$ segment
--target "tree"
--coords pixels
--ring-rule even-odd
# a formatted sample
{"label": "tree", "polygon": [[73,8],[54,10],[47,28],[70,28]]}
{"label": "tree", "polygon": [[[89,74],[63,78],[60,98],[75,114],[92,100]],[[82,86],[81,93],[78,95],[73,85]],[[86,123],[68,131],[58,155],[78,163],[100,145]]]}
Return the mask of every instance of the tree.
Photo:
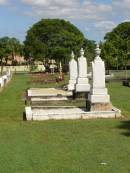
{"label": "tree", "polygon": [[82,46],[84,45],[85,41],[86,40],[81,32],[73,25],[69,22],[64,20],[56,19],[42,19],[42,20],[35,24],[28,30],[25,42],[25,56],[28,58],[32,58],[36,60],[40,60],[43,61],[43,59],[48,59],[52,58],[59,61],[66,62],[70,59],[70,55],[72,50],[77,54]]}
{"label": "tree", "polygon": [[13,62],[15,60],[15,56],[17,55],[21,55],[22,53],[22,46],[18,39],[15,38],[3,37],[1,38],[0,39],[0,58],[1,72],[2,74],[2,69],[4,68],[2,68],[4,64],[7,65],[7,62],[9,59]]}
{"label": "tree", "polygon": [[9,38],[9,44],[11,52],[12,58],[12,62],[16,60],[15,59],[16,55],[22,56],[23,52],[23,46],[18,39],[14,38]]}
{"label": "tree", "polygon": [[95,55],[95,51],[96,45],[95,41],[90,41],[92,40],[85,39],[83,47],[85,51],[85,56],[87,59],[87,60],[89,64],[92,60],[93,61]]}
{"label": "tree", "polygon": [[125,22],[120,24],[110,32],[106,34],[104,38],[105,40],[105,41],[102,46],[102,56],[106,61],[107,67],[110,68],[117,68],[123,69],[127,67],[130,56],[130,22]]}

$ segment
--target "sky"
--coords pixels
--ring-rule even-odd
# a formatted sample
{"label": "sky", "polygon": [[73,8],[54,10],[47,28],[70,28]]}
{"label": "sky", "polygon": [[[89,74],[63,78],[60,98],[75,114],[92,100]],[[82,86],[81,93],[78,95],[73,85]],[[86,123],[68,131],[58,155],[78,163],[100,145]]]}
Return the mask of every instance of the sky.
{"label": "sky", "polygon": [[130,0],[0,0],[0,37],[6,36],[18,38],[21,42],[25,40],[27,30],[35,23],[44,18],[57,18],[64,19],[71,22],[81,30],[84,34],[87,39],[98,41],[96,42],[102,41],[106,33],[109,32],[120,23],[130,21]]}

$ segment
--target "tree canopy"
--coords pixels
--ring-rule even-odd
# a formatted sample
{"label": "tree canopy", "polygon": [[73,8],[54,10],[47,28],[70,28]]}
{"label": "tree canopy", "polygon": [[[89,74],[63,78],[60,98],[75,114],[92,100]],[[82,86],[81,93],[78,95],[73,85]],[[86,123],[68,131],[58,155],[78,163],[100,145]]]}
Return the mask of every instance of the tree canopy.
{"label": "tree canopy", "polygon": [[25,42],[25,56],[29,58],[30,57],[31,57],[35,60],[42,60],[48,58],[52,58],[56,60],[64,61],[69,59],[72,50],[77,54],[82,46],[85,47],[88,42],[90,46],[90,41],[85,39],[83,34],[74,25],[67,21],[58,19],[42,19],[42,20],[35,24],[28,30]]}
{"label": "tree canopy", "polygon": [[1,64],[4,62],[2,61],[7,62],[8,58],[9,59],[13,62],[15,58],[16,55],[21,55],[22,53],[22,45],[19,41],[19,40],[15,38],[4,37],[0,38],[0,62]]}
{"label": "tree canopy", "polygon": [[128,62],[130,59],[130,22],[125,22],[120,24],[110,32],[105,35],[105,41],[102,46],[102,56],[106,61],[107,67],[110,68],[114,68],[116,67],[122,69],[127,66]]}

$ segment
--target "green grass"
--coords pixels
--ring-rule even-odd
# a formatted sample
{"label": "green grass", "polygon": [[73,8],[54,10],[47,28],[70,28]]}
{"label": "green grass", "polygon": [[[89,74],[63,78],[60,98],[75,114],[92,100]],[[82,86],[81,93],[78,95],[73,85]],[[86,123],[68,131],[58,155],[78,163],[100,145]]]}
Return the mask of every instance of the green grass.
{"label": "green grass", "polygon": [[121,109],[123,114],[123,115],[128,116],[130,117],[130,88],[122,85],[122,84],[121,80],[120,82],[110,82],[108,85],[108,87],[111,98],[113,105]]}
{"label": "green grass", "polygon": [[0,94],[0,121],[4,120],[5,121],[7,120],[5,119],[17,120],[21,120],[21,114],[23,113],[24,107],[24,99],[25,91],[28,87],[27,83],[28,77],[27,75],[18,75],[14,77],[8,85],[9,86],[6,86]]}
{"label": "green grass", "polygon": [[[24,92],[29,86],[27,83],[28,79],[28,75],[16,75],[13,79],[0,95],[0,173],[130,173],[130,116],[129,104],[130,106],[129,92],[130,88],[124,87],[119,83],[109,83],[108,85],[112,100],[115,105],[123,109],[123,111],[127,116],[127,120],[119,119],[109,119],[87,120],[65,121],[56,121],[34,122],[30,122],[22,121],[22,115],[24,108]],[[102,165],[103,162],[107,163],[106,165]]]}

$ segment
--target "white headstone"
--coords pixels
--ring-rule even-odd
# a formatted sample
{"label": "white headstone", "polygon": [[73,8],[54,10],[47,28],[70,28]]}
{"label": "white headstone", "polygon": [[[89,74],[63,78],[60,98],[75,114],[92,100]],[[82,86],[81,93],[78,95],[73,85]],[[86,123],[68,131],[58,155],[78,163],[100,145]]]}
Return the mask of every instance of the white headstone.
{"label": "white headstone", "polygon": [[76,81],[78,73],[77,67],[77,63],[75,59],[73,58],[75,57],[73,52],[72,51],[71,58],[71,59],[69,63],[69,77],[70,81],[69,79],[68,89],[69,91],[73,91],[75,88]]}
{"label": "white headstone", "polygon": [[1,76],[0,78],[0,86],[3,87],[4,85],[4,80]]}
{"label": "white headstone", "polygon": [[78,76],[76,86],[76,92],[86,92],[90,91],[90,84],[88,83],[87,70],[87,61],[85,57],[84,56],[84,52],[83,48],[81,48],[80,53],[81,55],[78,59]]}
{"label": "white headstone", "polygon": [[2,79],[4,83],[4,85],[9,81],[6,79],[8,79],[7,75],[3,75],[2,78]]}
{"label": "white headstone", "polygon": [[7,83],[11,78],[11,72],[10,68],[7,68],[6,72],[7,78]]}
{"label": "white headstone", "polygon": [[101,50],[100,51],[99,46],[98,44],[95,50],[96,52],[96,56],[93,62],[92,63],[92,85],[89,97],[89,101],[92,103],[110,103],[110,96],[108,94],[107,88],[105,86],[105,65],[100,56]]}

